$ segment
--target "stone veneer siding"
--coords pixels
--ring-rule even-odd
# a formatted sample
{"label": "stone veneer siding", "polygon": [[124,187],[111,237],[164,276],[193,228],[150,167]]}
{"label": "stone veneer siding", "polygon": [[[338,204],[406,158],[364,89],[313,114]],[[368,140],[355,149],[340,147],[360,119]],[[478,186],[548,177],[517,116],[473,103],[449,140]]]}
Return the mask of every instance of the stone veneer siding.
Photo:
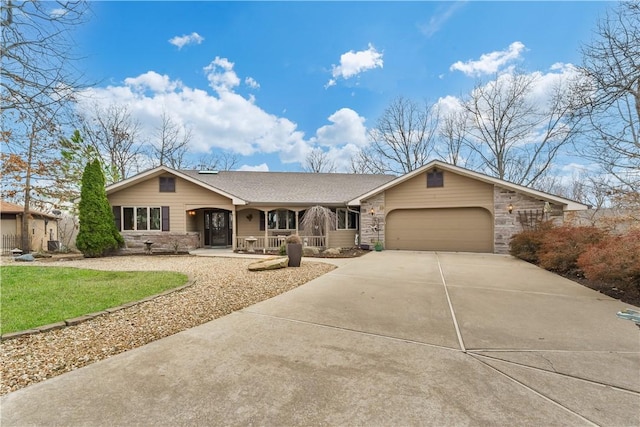
{"label": "stone veneer siding", "polygon": [[[505,254],[509,253],[509,243],[513,235],[523,230],[523,226],[520,221],[521,214],[528,214],[537,210],[540,215],[544,212],[545,202],[498,186],[494,186],[494,253]],[[552,221],[560,225],[563,221],[563,211],[562,206],[551,204],[551,211],[544,215],[544,219]],[[513,211],[511,214],[507,211],[510,203],[513,207]]]}
{"label": "stone veneer siding", "polygon": [[[384,247],[384,237],[385,199],[384,192],[380,194],[362,202],[360,209],[360,223],[361,227],[360,232],[360,244],[370,245],[372,249],[378,239],[378,231],[373,230],[374,218],[377,219],[379,227],[379,237]],[[370,213],[372,207],[375,213],[373,217]]]}
{"label": "stone veneer siding", "polygon": [[177,244],[177,251],[183,252],[195,249],[200,247],[200,233],[196,232],[181,233],[163,232],[159,233],[131,232],[121,232],[125,242],[125,246],[124,251],[129,252],[145,252],[145,246],[144,242],[148,240],[153,242],[152,251],[174,252]]}

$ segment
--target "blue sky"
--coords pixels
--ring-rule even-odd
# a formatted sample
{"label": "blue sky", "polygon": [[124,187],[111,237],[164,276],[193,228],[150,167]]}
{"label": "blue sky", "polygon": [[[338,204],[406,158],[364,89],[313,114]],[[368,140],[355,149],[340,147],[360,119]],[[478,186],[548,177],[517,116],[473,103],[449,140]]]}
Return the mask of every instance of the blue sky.
{"label": "blue sky", "polygon": [[95,101],[124,103],[142,124],[142,137],[150,140],[163,110],[178,122],[193,129],[191,149],[193,158],[208,152],[220,153],[226,150],[239,156],[238,167],[249,170],[298,171],[312,147],[327,151],[339,168],[346,169],[351,153],[367,144],[366,132],[397,95],[433,103],[467,94],[478,81],[486,81],[512,66],[542,76],[566,72],[567,64],[580,64],[580,44],[590,41],[598,19],[613,2],[208,2],[92,2],[92,18],[75,36],[83,59],[78,66],[88,79],[99,83],[86,94]]}

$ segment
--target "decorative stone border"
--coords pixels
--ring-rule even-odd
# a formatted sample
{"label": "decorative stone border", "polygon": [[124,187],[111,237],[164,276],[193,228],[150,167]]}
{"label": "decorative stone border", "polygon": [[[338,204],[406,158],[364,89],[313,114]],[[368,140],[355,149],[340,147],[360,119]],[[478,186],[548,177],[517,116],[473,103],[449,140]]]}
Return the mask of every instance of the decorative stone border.
{"label": "decorative stone border", "polygon": [[116,307],[108,308],[103,311],[88,314],[74,318],[50,324],[27,330],[7,333],[0,336],[0,342],[7,340],[19,338],[30,335],[47,332],[77,325],[93,319],[97,317],[115,312],[141,304],[172,293],[177,292],[194,285],[197,281],[189,279],[185,285],[162,292],[162,293],[150,296],[137,301],[132,301]]}

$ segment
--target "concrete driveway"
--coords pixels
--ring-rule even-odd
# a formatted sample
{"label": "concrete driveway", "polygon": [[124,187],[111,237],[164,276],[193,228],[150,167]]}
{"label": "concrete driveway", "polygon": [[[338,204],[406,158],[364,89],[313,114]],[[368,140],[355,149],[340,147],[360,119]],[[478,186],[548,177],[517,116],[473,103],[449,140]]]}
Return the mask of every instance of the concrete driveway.
{"label": "concrete driveway", "polygon": [[294,290],[228,316],[5,396],[1,402],[1,426],[17,425],[356,425],[379,426],[430,425],[597,425],[620,426],[640,425],[640,331],[632,322],[618,319],[615,313],[629,306],[518,260],[497,255],[384,251],[352,260],[332,272]]}

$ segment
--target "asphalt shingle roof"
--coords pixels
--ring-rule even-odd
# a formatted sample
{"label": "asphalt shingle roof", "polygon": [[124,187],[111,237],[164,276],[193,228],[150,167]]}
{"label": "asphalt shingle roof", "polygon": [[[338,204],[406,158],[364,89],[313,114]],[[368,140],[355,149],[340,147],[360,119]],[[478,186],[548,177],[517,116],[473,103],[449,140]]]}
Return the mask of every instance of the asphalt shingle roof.
{"label": "asphalt shingle roof", "polygon": [[350,174],[326,173],[271,172],[221,171],[217,173],[202,173],[196,170],[180,170],[181,173],[253,204],[302,204],[343,205],[347,202],[380,186],[396,178],[392,175]]}

